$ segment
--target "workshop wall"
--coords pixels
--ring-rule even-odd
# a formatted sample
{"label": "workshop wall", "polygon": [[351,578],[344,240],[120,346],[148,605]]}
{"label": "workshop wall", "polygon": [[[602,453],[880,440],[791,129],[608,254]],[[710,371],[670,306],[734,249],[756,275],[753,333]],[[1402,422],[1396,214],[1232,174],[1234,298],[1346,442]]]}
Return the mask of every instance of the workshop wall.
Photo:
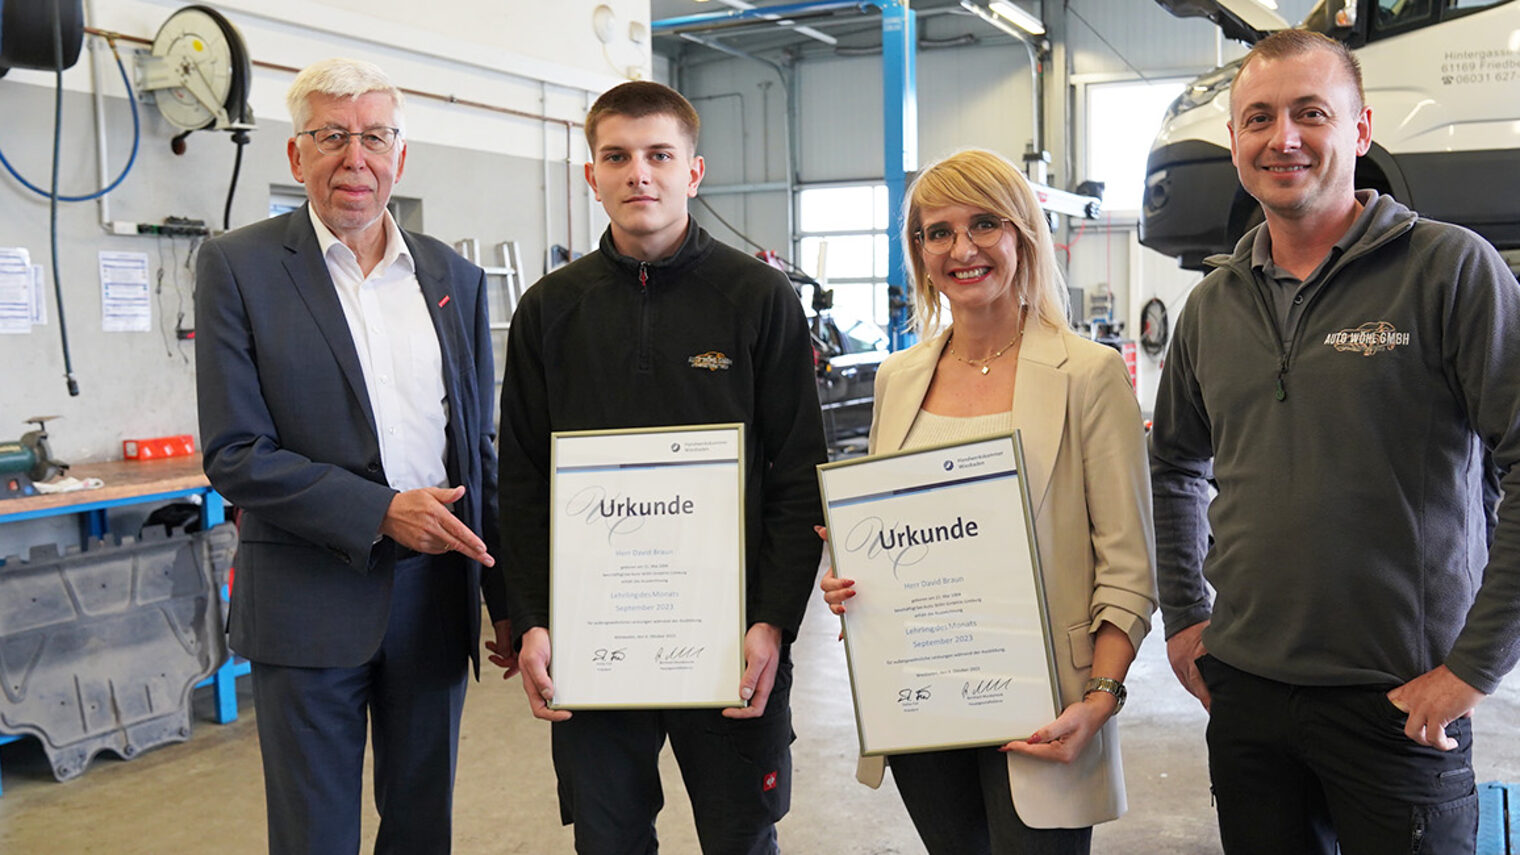
{"label": "workshop wall", "polygon": [[[691,78],[684,92],[703,120],[699,150],[706,162],[706,173],[698,199],[690,208],[697,220],[717,238],[749,252],[756,249],[719,220],[718,216],[761,245],[785,253],[789,252],[788,221],[789,198],[784,188],[787,169],[787,87],[774,69],[749,61],[723,62],[704,67],[700,75]],[[772,189],[746,189],[768,184]]]}
{"label": "workshop wall", "polygon": [[[550,245],[568,245],[578,253],[592,248],[606,221],[581,178],[586,155],[580,122],[595,95],[630,75],[650,76],[649,46],[630,37],[648,23],[648,3],[614,0],[614,39],[604,46],[592,31],[592,3],[520,4],[459,0],[451,15],[417,18],[415,3],[342,0],[234,0],[216,4],[241,30],[253,61],[297,68],[328,55],[375,60],[401,87],[519,111],[524,116],[413,95],[406,104],[408,160],[393,197],[403,205],[404,223],[450,243],[469,237],[479,242],[482,264],[497,265],[496,243],[518,240],[529,284],[543,274]],[[0,173],[0,247],[24,247],[45,272],[46,321],[27,334],[0,335],[0,363],[6,375],[0,396],[0,440],[28,431],[23,419],[36,415],[63,416],[49,426],[54,454],[70,463],[120,458],[123,438],[196,433],[193,344],[176,339],[176,326],[193,324],[192,239],[108,235],[101,225],[103,212],[94,202],[59,205],[59,266],[74,369],[82,394],[71,399],[66,392],[49,248],[48,201]],[[235,148],[223,132],[196,132],[183,156],[171,154],[168,139],[178,132],[149,104],[141,104],[141,145],[130,175],[109,197],[109,220],[159,224],[169,215],[203,220],[220,230]],[[132,126],[125,88],[104,40],[88,37],[79,64],[64,74],[60,185],[64,194],[89,193],[100,186],[93,94],[97,79],[105,99],[104,135],[111,177],[121,170],[132,144]],[[234,228],[268,216],[271,192],[302,194],[289,172],[286,145],[292,130],[283,103],[293,72],[255,65],[249,98],[258,125],[245,152],[230,222]],[[47,186],[52,152],[53,74],[15,69],[0,81],[0,150],[34,185]],[[100,251],[146,253],[153,296],[149,332],[102,332]],[[86,8],[89,25],[147,39],[182,4],[165,0],[99,0]],[[33,543],[74,541],[73,525],[42,522],[0,527],[0,556],[24,552]],[[121,41],[129,76],[135,76],[132,52],[147,48]]]}
{"label": "workshop wall", "polygon": [[[786,92],[777,72],[763,64],[742,58],[707,62],[681,74],[679,82],[704,119],[701,147],[707,159],[704,201],[759,244],[786,254],[790,252],[786,184]],[[984,46],[920,52],[918,56],[918,111],[920,160],[925,163],[964,147],[981,146],[998,149],[1017,161],[1032,133],[1028,61],[1022,50]],[[792,89],[798,141],[794,169],[800,183],[820,183],[880,180],[882,165],[882,105],[880,56],[810,59],[794,66],[797,79]],[[742,246],[742,240],[708,215],[700,202],[692,207],[698,218],[721,239]],[[778,185],[770,189],[753,189],[756,184]]]}
{"label": "workshop wall", "polygon": [[[0,246],[25,247],[48,274],[48,318],[29,334],[0,336],[0,363],[11,368],[0,401],[0,438],[24,431],[23,418],[43,413],[66,416],[53,425],[55,451],[66,460],[119,458],[121,438],[195,432],[192,347],[174,338],[182,310],[187,328],[193,315],[193,281],[185,262],[193,243],[187,238],[118,237],[105,234],[93,202],[59,206],[60,270],[80,398],[70,400],[64,389],[48,247],[48,202],[0,175]],[[329,55],[353,55],[378,61],[400,85],[577,122],[596,93],[622,79],[620,71],[649,72],[649,49],[624,38],[605,49],[592,32],[590,2],[527,10],[520,4],[473,2],[458,10],[482,26],[461,31],[454,15],[418,20],[412,3],[257,1],[218,4],[241,30],[254,60],[296,67]],[[542,273],[548,244],[568,244],[583,252],[603,226],[599,207],[588,204],[579,169],[586,156],[579,128],[414,97],[407,104],[409,159],[395,196],[418,201],[423,229],[446,241],[476,237],[485,263],[496,263],[494,244],[518,239],[530,281]],[[170,154],[167,139],[176,132],[151,105],[141,105],[143,139],[133,172],[109,198],[111,220],[156,223],[169,216],[195,217],[219,227],[235,149],[220,132],[193,133],[185,156]],[[66,194],[98,188],[91,78],[99,79],[107,96],[105,132],[112,175],[125,163],[131,144],[131,117],[117,69],[105,51],[93,76],[88,55],[66,73],[60,186]],[[256,67],[250,97],[259,127],[246,151],[231,221],[234,228],[267,215],[270,187],[294,187],[284,150],[290,131],[282,101],[292,73]],[[0,100],[6,116],[0,147],[32,183],[46,186],[51,158],[52,74],[16,69],[0,81]],[[102,333],[98,251],[146,252],[155,293],[151,331]],[[90,24],[148,38],[181,3],[115,0],[94,4]],[[647,3],[611,3],[623,26],[648,20]]]}
{"label": "workshop wall", "polygon": [[[1245,53],[1244,45],[1216,39],[1217,28],[1206,19],[1178,19],[1147,0],[1065,0],[1046,3],[1055,47],[1044,72],[1058,82],[1046,92],[1064,93],[1065,103],[1047,103],[1046,149],[1052,154],[1049,184],[1069,189],[1085,177],[1080,89],[1090,81],[1192,76]],[[753,188],[757,184],[786,182],[782,143],[773,141],[785,128],[778,74],[758,61],[713,55],[691,47],[675,75],[704,117],[703,149],[709,154],[707,186],[713,190],[742,189],[706,197],[709,204],[758,242],[774,248],[790,247],[785,190]],[[1024,47],[986,27],[978,45],[918,50],[919,161],[923,165],[963,147],[990,147],[1018,163],[1033,133],[1029,62]],[[880,55],[840,57],[812,54],[793,64],[798,139],[794,173],[802,183],[880,181],[882,121]],[[1139,308],[1154,295],[1164,299],[1174,322],[1186,296],[1201,276],[1137,244],[1137,211],[1113,212],[1078,233],[1065,227],[1056,234],[1058,243],[1070,243],[1068,281],[1088,292],[1112,291],[1115,317],[1124,322],[1127,338],[1139,333]],[[1162,358],[1140,355],[1138,390],[1143,408],[1150,408]],[[951,32],[955,13],[921,15],[919,37],[928,43]],[[1314,0],[1279,0],[1280,13],[1291,22],[1301,19]],[[1073,137],[1052,125],[1069,111],[1076,117]],[[769,147],[758,141],[762,131],[771,134]],[[719,225],[719,236],[738,242]]]}
{"label": "workshop wall", "polygon": [[[38,414],[66,416],[50,426],[55,453],[70,462],[120,458],[120,440],[196,432],[193,341],[178,340],[176,329],[193,327],[193,252],[199,238],[104,235],[94,204],[64,204],[59,209],[59,263],[73,364],[82,395],[67,397],[51,277],[47,200],[13,186],[0,191],[8,199],[0,209],[0,245],[25,247],[46,273],[47,322],[25,335],[0,335],[0,364],[11,366],[0,401],[0,438],[25,430],[21,420]],[[416,210],[411,226],[447,242],[474,237],[481,248],[483,264],[498,264],[493,247],[504,240],[519,240],[528,282],[543,274],[547,229],[554,243],[564,243],[566,172],[557,164],[546,170],[542,161],[412,141],[404,173],[392,197]],[[187,154],[177,157],[147,129],[133,174],[113,196],[112,219],[159,223],[166,215],[200,219],[220,227],[234,149],[221,134],[193,134]],[[289,172],[286,150],[289,123],[263,119],[246,150],[232,217],[234,227],[268,216],[271,188],[302,194]],[[102,332],[99,251],[146,253],[153,296],[149,332]],[[34,183],[46,176],[51,140],[30,134],[0,143]],[[60,178],[63,188],[92,188],[95,179],[78,165],[93,162],[93,140],[66,132],[63,162],[75,165]],[[0,80],[0,100],[25,116],[51,112],[51,94],[34,87],[8,87]],[[579,169],[570,174],[577,249],[584,249],[592,238]],[[66,127],[89,126],[88,98],[69,92],[65,100]],[[130,133],[127,104],[113,98],[107,124]],[[119,138],[111,148],[123,162],[130,142]],[[544,215],[547,196],[552,217]]]}

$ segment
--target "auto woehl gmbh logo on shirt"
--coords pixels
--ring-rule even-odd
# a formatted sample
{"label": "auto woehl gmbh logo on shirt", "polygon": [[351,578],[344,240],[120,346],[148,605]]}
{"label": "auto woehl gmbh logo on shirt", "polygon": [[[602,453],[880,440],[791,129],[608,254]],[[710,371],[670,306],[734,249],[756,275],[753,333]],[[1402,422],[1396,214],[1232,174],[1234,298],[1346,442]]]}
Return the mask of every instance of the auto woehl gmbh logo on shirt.
{"label": "auto woehl gmbh logo on shirt", "polygon": [[1411,344],[1411,333],[1398,331],[1392,323],[1386,321],[1367,322],[1355,328],[1328,333],[1323,343],[1341,352],[1353,352],[1368,357],[1380,352],[1393,350],[1397,347]]}
{"label": "auto woehl gmbh logo on shirt", "polygon": [[728,370],[734,361],[721,352],[715,351],[709,351],[704,353],[689,357],[688,362],[691,368],[704,369],[711,371]]}

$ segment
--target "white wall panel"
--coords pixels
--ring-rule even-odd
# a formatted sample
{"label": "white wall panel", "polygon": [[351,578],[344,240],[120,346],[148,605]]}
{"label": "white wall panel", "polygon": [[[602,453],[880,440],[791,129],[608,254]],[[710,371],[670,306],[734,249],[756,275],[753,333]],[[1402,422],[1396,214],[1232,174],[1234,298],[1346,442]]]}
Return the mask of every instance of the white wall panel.
{"label": "white wall panel", "polygon": [[[881,58],[874,56],[815,60],[802,63],[798,69],[800,97],[798,108],[800,137],[798,175],[802,182],[872,179],[879,180],[883,169],[882,143],[883,115]],[[920,126],[925,120],[920,110]],[[924,72],[920,68],[920,87]]]}
{"label": "white wall panel", "polygon": [[[1148,75],[1152,71],[1190,69],[1202,71],[1215,66],[1215,25],[1203,18],[1177,19],[1150,0],[1074,0],[1066,22],[1073,74],[1116,73],[1135,75],[1135,69]],[[1240,55],[1243,48],[1227,45],[1227,58]]]}
{"label": "white wall panel", "polygon": [[717,239],[750,255],[757,251],[756,247],[741,237],[740,233],[759,246],[775,251],[785,257],[790,257],[789,238],[787,234],[787,198],[784,192],[732,194],[702,197],[709,206],[738,231],[731,230],[701,204],[693,204],[690,209],[695,219]]}
{"label": "white wall panel", "polygon": [[1008,44],[921,52],[918,59],[919,149],[923,165],[966,147],[990,148],[1017,162],[1033,135],[1033,94],[1028,56],[1021,45]]}
{"label": "white wall panel", "polygon": [[689,77],[683,84],[685,94],[693,103],[702,119],[703,127],[700,149],[706,158],[708,171],[706,183],[718,185],[757,183],[785,180],[785,92],[779,77],[773,69],[754,61],[734,60],[705,66],[701,75]]}
{"label": "white wall panel", "polygon": [[[742,193],[723,192],[734,185],[784,184],[786,180],[786,91],[775,69],[752,60],[734,59],[703,65],[700,74],[687,74],[681,84],[703,121],[699,151],[704,157],[707,169],[703,185],[713,190],[698,197],[737,229],[757,243],[786,255],[789,251],[788,211],[790,202],[785,190]],[[755,249],[724,225],[698,201],[690,207],[697,220],[718,239],[752,253]]]}

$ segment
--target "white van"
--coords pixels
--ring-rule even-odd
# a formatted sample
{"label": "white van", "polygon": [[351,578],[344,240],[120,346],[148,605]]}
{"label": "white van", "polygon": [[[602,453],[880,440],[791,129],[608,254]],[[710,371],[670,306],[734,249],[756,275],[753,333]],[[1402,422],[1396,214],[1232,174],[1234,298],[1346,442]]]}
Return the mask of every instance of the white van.
{"label": "white van", "polygon": [[[1426,217],[1464,225],[1488,239],[1514,262],[1520,251],[1520,3],[1513,0],[1319,0],[1300,25],[1347,42],[1359,56],[1373,121],[1373,147],[1357,164],[1356,185],[1388,192]],[[1178,259],[1184,268],[1200,269],[1205,255],[1231,251],[1241,234],[1261,219],[1259,206],[1241,187],[1228,150],[1229,87],[1239,65],[1239,60],[1198,77],[1171,106],[1149,156],[1139,242]],[[1289,25],[1258,0],[1155,0],[1178,17],[1207,16],[1229,37],[1251,43]]]}

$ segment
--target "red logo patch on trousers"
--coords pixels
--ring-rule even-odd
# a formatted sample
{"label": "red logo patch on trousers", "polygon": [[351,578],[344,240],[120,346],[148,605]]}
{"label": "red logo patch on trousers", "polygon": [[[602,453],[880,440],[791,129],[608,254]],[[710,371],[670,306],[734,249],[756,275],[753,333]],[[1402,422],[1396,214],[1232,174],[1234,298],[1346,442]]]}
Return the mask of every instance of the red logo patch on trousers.
{"label": "red logo patch on trousers", "polygon": [[762,783],[762,791],[767,792],[776,789],[778,782],[778,772],[772,771],[763,776]]}

